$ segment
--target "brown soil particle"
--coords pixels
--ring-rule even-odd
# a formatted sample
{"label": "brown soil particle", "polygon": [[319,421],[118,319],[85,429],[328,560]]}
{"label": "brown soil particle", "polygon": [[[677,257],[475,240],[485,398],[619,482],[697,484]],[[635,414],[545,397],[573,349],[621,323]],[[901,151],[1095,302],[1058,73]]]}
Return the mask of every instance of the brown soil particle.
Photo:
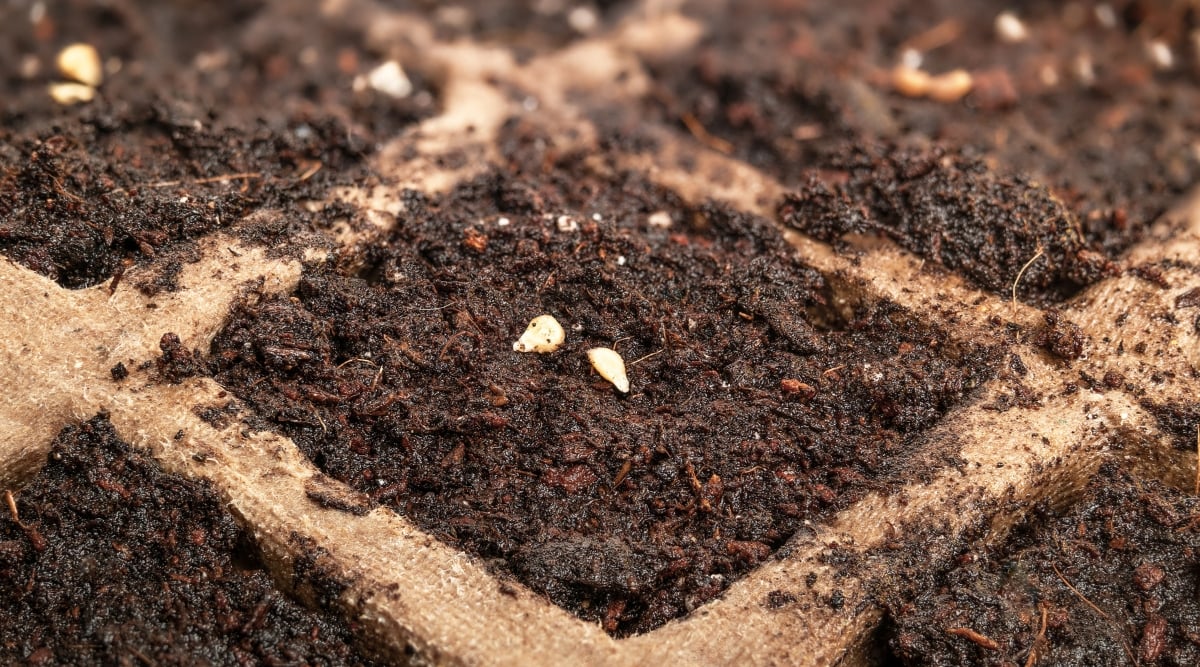
{"label": "brown soil particle", "polygon": [[1176,297],[1175,302],[1175,308],[1180,309],[1200,307],[1200,288],[1194,288]]}
{"label": "brown soil particle", "polygon": [[186,378],[197,374],[201,368],[192,351],[185,348],[177,335],[173,333],[166,333],[161,337],[159,345],[162,354],[160,358],[156,360],[156,366],[160,376],[164,381],[177,384]]}
{"label": "brown soil particle", "polygon": [[[633,175],[616,175],[611,182],[566,168],[581,161],[569,156],[543,177],[489,174],[432,203],[413,195],[389,242],[371,249],[372,264],[359,276],[324,267],[308,270],[294,296],[247,300],[212,346],[216,378],[264,417],[263,427],[282,428],[326,473],[409,515],[424,529],[493,563],[570,610],[620,636],[651,629],[700,605],[771,554],[806,520],[821,517],[893,479],[916,436],[993,372],[997,350],[963,350],[901,308],[881,303],[841,318],[830,306],[823,278],[801,263],[769,222],[714,206],[691,209]],[[541,313],[556,316],[568,334],[564,346],[550,355],[513,352],[513,340]],[[585,350],[613,346],[624,357],[632,386],[627,396],[592,372]],[[648,222],[660,210],[677,222],[665,229]]]}
{"label": "brown soil particle", "polygon": [[1058,312],[1054,310],[1049,310],[1043,314],[1044,325],[1034,332],[1030,342],[1044,349],[1053,355],[1068,361],[1072,361],[1081,357],[1088,342],[1087,337],[1079,326],[1066,319]]}
{"label": "brown soil particle", "polygon": [[785,222],[822,240],[833,241],[849,233],[883,235],[921,256],[965,275],[983,288],[1008,296],[1015,288],[1017,295],[1041,301],[1095,281],[1114,270],[1109,260],[1087,246],[1079,221],[1042,185],[1025,177],[998,175],[978,159],[941,150],[872,149],[856,148],[830,162],[836,173],[823,179],[813,175],[800,190],[786,198],[780,212]]}
{"label": "brown soil particle", "polygon": [[63,430],[55,442],[45,468],[15,496],[15,510],[0,517],[0,658],[6,664],[92,665],[96,664],[237,665],[258,664],[371,665],[349,645],[351,631],[340,619],[308,610],[277,591],[254,555],[249,536],[238,527],[209,486],[164,473],[157,464],[119,440],[103,416]]}
{"label": "brown soil particle", "polygon": [[1140,481],[1109,464],[1094,478],[1082,500],[1066,513],[1036,518],[1016,533],[1007,546],[990,553],[967,553],[958,561],[965,564],[944,575],[930,590],[916,592],[912,600],[891,608],[893,628],[891,645],[902,665],[1163,665],[1200,665],[1200,571],[1195,567],[1200,553],[1200,501],[1152,481]]}

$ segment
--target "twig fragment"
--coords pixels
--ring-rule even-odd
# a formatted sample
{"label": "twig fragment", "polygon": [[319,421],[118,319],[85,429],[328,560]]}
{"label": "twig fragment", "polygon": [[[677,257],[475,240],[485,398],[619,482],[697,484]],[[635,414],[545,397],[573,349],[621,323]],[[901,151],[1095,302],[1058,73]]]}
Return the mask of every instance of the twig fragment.
{"label": "twig fragment", "polygon": [[301,182],[306,181],[318,172],[323,168],[323,163],[320,161],[316,161],[298,177],[298,181]]}
{"label": "twig fragment", "polygon": [[954,19],[946,19],[931,28],[908,39],[901,45],[900,50],[912,49],[921,52],[928,52],[954,42],[963,34],[965,27],[961,20]]}
{"label": "twig fragment", "polygon": [[[139,187],[154,188],[158,188],[171,187],[184,184],[188,184],[195,185],[224,182],[238,180],[246,180],[262,178],[263,176],[261,172],[240,172],[234,173],[202,178],[194,180],[179,180],[159,181],[142,185]],[[128,188],[119,188],[109,192],[109,194],[116,194],[128,192]]]}
{"label": "twig fragment", "polygon": [[681,117],[682,121],[692,135],[698,140],[711,149],[728,156],[733,153],[733,146],[728,141],[712,135],[707,131],[696,117],[690,113],[684,113]]}
{"label": "twig fragment", "polygon": [[665,349],[661,349],[654,352],[645,355],[629,363],[626,365],[631,367],[643,361],[658,355],[666,351]]}
{"label": "twig fragment", "polygon": [[1112,621],[1111,617],[1092,602],[1067,580],[1055,564],[1051,563],[1051,567],[1055,573],[1069,590],[1073,593],[1082,601],[1099,615],[1106,620]]}
{"label": "twig fragment", "polygon": [[622,466],[613,480],[611,486],[616,487],[624,480],[632,468],[632,459],[627,459]]}
{"label": "twig fragment", "polygon": [[836,379],[839,371],[840,371],[846,368],[846,364],[842,364],[837,366],[827,369],[822,372],[822,377],[828,378],[832,377]]}
{"label": "twig fragment", "polygon": [[203,184],[247,179],[262,178],[261,172],[242,172],[240,173],[229,174],[203,178],[191,182],[194,184]]}
{"label": "twig fragment", "polygon": [[[1069,590],[1100,616],[1112,624],[1116,625],[1112,618],[1092,602],[1067,580],[1055,564],[1051,563],[1051,567],[1055,573]],[[1138,663],[1128,643],[1122,639],[1122,643],[1125,650],[1132,663],[1136,665]]]}
{"label": "twig fragment", "polygon": [[1038,604],[1041,612],[1041,621],[1039,630],[1030,649],[1029,655],[1023,667],[1035,667],[1038,657],[1038,649],[1045,640],[1045,635],[1047,627],[1048,613],[1046,602],[1042,602]]}
{"label": "twig fragment", "polygon": [[969,628],[960,627],[945,628],[945,633],[964,638],[986,649],[995,651],[999,649],[999,644],[992,639]]}
{"label": "twig fragment", "polygon": [[1021,267],[1013,283],[1012,290],[1012,303],[1016,305],[1017,299],[1017,291],[1019,283],[1025,272],[1034,262],[1044,254],[1044,249],[1040,246],[1039,246],[1036,254]]}
{"label": "twig fragment", "polygon": [[6,489],[5,494],[5,498],[14,522],[19,526],[24,527],[20,520],[17,506],[15,500],[14,495],[11,490]]}

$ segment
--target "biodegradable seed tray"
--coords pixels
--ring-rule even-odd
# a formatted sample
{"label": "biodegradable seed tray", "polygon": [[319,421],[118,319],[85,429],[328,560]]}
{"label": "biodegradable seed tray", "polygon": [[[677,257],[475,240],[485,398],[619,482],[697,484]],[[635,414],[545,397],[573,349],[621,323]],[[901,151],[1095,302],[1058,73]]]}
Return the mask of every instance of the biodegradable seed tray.
{"label": "biodegradable seed tray", "polygon": [[[880,658],[884,606],[916,575],[945,571],[966,551],[1000,544],[1034,507],[1068,510],[1104,461],[1114,461],[1135,477],[1193,493],[1199,380],[1200,198],[1183,195],[1118,259],[1099,260],[1069,228],[1073,210],[1040,185],[996,175],[973,162],[930,187],[934,210],[891,195],[884,180],[914,165],[895,153],[870,154],[864,176],[805,181],[745,152],[736,131],[721,139],[689,112],[677,125],[627,113],[645,100],[669,98],[657,73],[707,42],[714,27],[692,8],[665,2],[626,3],[620,12],[574,16],[578,34],[562,44],[506,47],[493,36],[465,37],[446,27],[452,18],[348,1],[323,3],[311,18],[351,27],[370,50],[418,67],[437,107],[414,113],[404,128],[381,125],[362,178],[333,179],[313,197],[229,211],[244,221],[198,231],[184,241],[186,255],[143,260],[69,289],[13,260],[0,260],[0,351],[6,387],[0,402],[0,477],[15,494],[40,468],[61,429],[105,412],[120,439],[146,451],[170,473],[207,481],[249,532],[281,585],[311,600],[316,588],[335,582],[334,608],[357,628],[363,644],[388,662],[421,664],[865,664]],[[742,230],[759,245],[740,270],[763,283],[731,298],[728,318],[777,341],[794,358],[841,354],[820,377],[772,366],[768,387],[741,392],[733,369],[712,384],[735,405],[707,416],[715,435],[743,401],[782,419],[838,390],[876,406],[882,415],[832,414],[821,428],[880,446],[879,476],[862,479],[855,457],[812,460],[838,470],[797,498],[829,497],[794,510],[786,534],[763,529],[761,541],[712,537],[725,550],[731,574],[690,603],[664,603],[659,618],[617,599],[644,586],[593,572],[562,589],[534,590],[522,583],[579,550],[603,549],[595,525],[546,528],[573,546],[505,565],[502,534],[471,543],[469,520],[438,536],[420,528],[422,494],[436,493],[436,478],[402,502],[378,492],[388,481],[319,469],[301,449],[325,446],[341,400],[394,383],[373,356],[330,360],[339,369],[357,363],[360,388],[285,390],[271,383],[327,352],[281,339],[261,378],[236,367],[245,318],[295,317],[335,284],[330,272],[373,276],[372,289],[401,291],[417,259],[387,255],[408,220],[440,216],[465,225],[460,247],[422,246],[418,256],[439,267],[433,281],[452,281],[455,262],[486,274],[488,257],[512,232],[514,255],[538,238],[548,248],[563,234],[609,234],[630,250],[579,270],[612,276],[640,261],[665,262],[670,243],[697,252],[744,251]],[[654,397],[687,398],[662,384],[687,368],[650,344],[659,336],[670,351],[673,310],[624,343],[631,391],[618,391],[590,372],[580,341],[611,332],[576,304],[576,319],[560,315],[567,337],[562,395],[599,396],[639,420],[664,411]],[[492,324],[448,321],[476,334],[433,328],[429,340],[391,341],[415,369],[437,354],[532,360],[511,347],[535,313],[514,287],[492,303]],[[546,505],[596,502],[632,488],[649,471],[629,452],[617,458],[590,457],[531,479]],[[946,211],[1048,226],[1003,239],[1014,251],[970,265],[957,261],[997,236],[951,246],[961,228],[895,230],[891,220]],[[729,479],[680,464],[682,496],[661,511],[737,527]],[[482,391],[494,428],[537,429],[518,409],[536,390]],[[264,175],[250,170],[180,178],[158,186],[183,196],[197,184],[234,193]],[[301,323],[336,337],[368,320],[373,306],[346,292],[346,311],[369,314]],[[893,345],[926,361],[904,385],[886,385]],[[554,182],[562,202],[547,203],[503,177],[507,169]],[[937,367],[946,383],[933,398],[886,395]],[[420,387],[395,386],[405,395],[357,404],[354,419],[394,414]],[[681,267],[654,277],[689,295],[714,277]],[[589,218],[586,201],[610,206],[634,231]],[[766,294],[805,275],[806,304]],[[291,234],[284,216],[300,204],[319,221]],[[294,176],[302,183],[333,166],[300,160]],[[451,468],[473,453],[449,448],[433,467]],[[854,225],[815,227],[820,216],[864,216]],[[639,567],[615,557],[586,561],[636,574]],[[977,209],[1027,194],[1028,209]],[[959,169],[953,158],[922,158],[926,170]],[[511,203],[514,213],[470,209],[482,201]],[[729,442],[750,448],[758,435],[751,426]],[[571,285],[568,265],[554,263],[553,279]],[[773,481],[808,470],[763,468]],[[982,201],[955,200],[954,187],[979,192]],[[987,641],[958,628],[957,635],[986,649]],[[671,576],[655,569],[647,578],[662,586]],[[575,415],[580,433],[589,434],[588,415]],[[1049,209],[1062,219],[1028,220]],[[728,525],[701,514],[728,512]],[[401,423],[415,441],[421,424]],[[795,58],[812,47],[795,42]]]}

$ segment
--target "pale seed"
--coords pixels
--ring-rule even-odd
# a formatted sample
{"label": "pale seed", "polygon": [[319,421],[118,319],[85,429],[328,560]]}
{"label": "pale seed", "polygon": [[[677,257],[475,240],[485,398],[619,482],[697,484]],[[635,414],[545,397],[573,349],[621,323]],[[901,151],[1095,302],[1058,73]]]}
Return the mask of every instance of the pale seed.
{"label": "pale seed", "polygon": [[974,84],[972,75],[962,68],[933,77],[930,81],[928,92],[929,97],[936,101],[946,103],[958,101],[970,92]]}
{"label": "pale seed", "polygon": [[630,388],[624,361],[620,354],[609,348],[593,348],[586,351],[592,366],[601,377],[613,384],[616,389],[623,393],[628,393]]}
{"label": "pale seed", "polygon": [[892,84],[896,91],[908,97],[922,97],[929,92],[931,78],[929,74],[921,70],[901,65],[893,69],[892,76]]}
{"label": "pale seed", "polygon": [[98,86],[103,78],[103,71],[99,54],[94,46],[84,43],[75,43],[66,47],[59,52],[56,62],[59,69],[63,76],[92,87]]}
{"label": "pale seed", "polygon": [[513,350],[520,352],[548,353],[556,351],[561,346],[565,339],[565,333],[561,325],[552,315],[541,315],[532,320],[517,342],[513,343]]}
{"label": "pale seed", "polygon": [[89,102],[94,98],[95,93],[95,89],[90,86],[79,83],[56,83],[49,86],[48,91],[53,100],[57,103],[63,106]]}

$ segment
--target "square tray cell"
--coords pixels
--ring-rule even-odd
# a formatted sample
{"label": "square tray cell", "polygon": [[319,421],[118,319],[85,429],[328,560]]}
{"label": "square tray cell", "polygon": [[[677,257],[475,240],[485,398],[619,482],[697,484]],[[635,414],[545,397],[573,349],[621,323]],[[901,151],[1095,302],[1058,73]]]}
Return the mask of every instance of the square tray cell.
{"label": "square tray cell", "polygon": [[0,613],[6,620],[0,628],[0,655],[6,664],[121,664],[132,657],[149,664],[284,664],[375,665],[352,645],[353,630],[339,615],[314,612],[277,591],[257,558],[251,536],[237,524],[210,485],[163,472],[157,462],[121,441],[106,418],[99,417],[63,430],[54,443],[46,466],[13,498],[0,519]]}
{"label": "square tray cell", "polygon": [[[410,517],[426,531],[459,546],[616,635],[644,632],[700,606],[765,559],[799,529],[873,490],[886,488],[905,472],[918,436],[992,373],[999,346],[964,348],[902,308],[883,302],[851,307],[840,300],[767,221],[714,206],[690,208],[634,177],[605,180],[563,167],[543,178],[489,174],[429,204],[414,196],[387,243],[369,251],[370,263],[355,276],[331,266],[310,268],[294,294],[242,302],[212,348],[215,377],[262,417],[261,425],[286,432],[324,472]],[[512,345],[534,316],[553,315],[565,330],[565,344],[548,354],[516,353]],[[625,359],[631,388],[624,394],[591,370],[585,350],[615,348]]]}
{"label": "square tray cell", "polygon": [[1200,663],[1200,607],[1196,596],[1200,575],[1195,566],[1200,545],[1200,500],[1154,481],[1137,478],[1111,464],[1102,468],[1076,504],[1065,511],[1040,513],[1016,530],[1010,542],[996,549],[962,556],[965,564],[927,582],[909,600],[893,606],[890,644],[903,665],[1022,664],[1032,663],[1062,665],[1127,664],[1187,665]]}

